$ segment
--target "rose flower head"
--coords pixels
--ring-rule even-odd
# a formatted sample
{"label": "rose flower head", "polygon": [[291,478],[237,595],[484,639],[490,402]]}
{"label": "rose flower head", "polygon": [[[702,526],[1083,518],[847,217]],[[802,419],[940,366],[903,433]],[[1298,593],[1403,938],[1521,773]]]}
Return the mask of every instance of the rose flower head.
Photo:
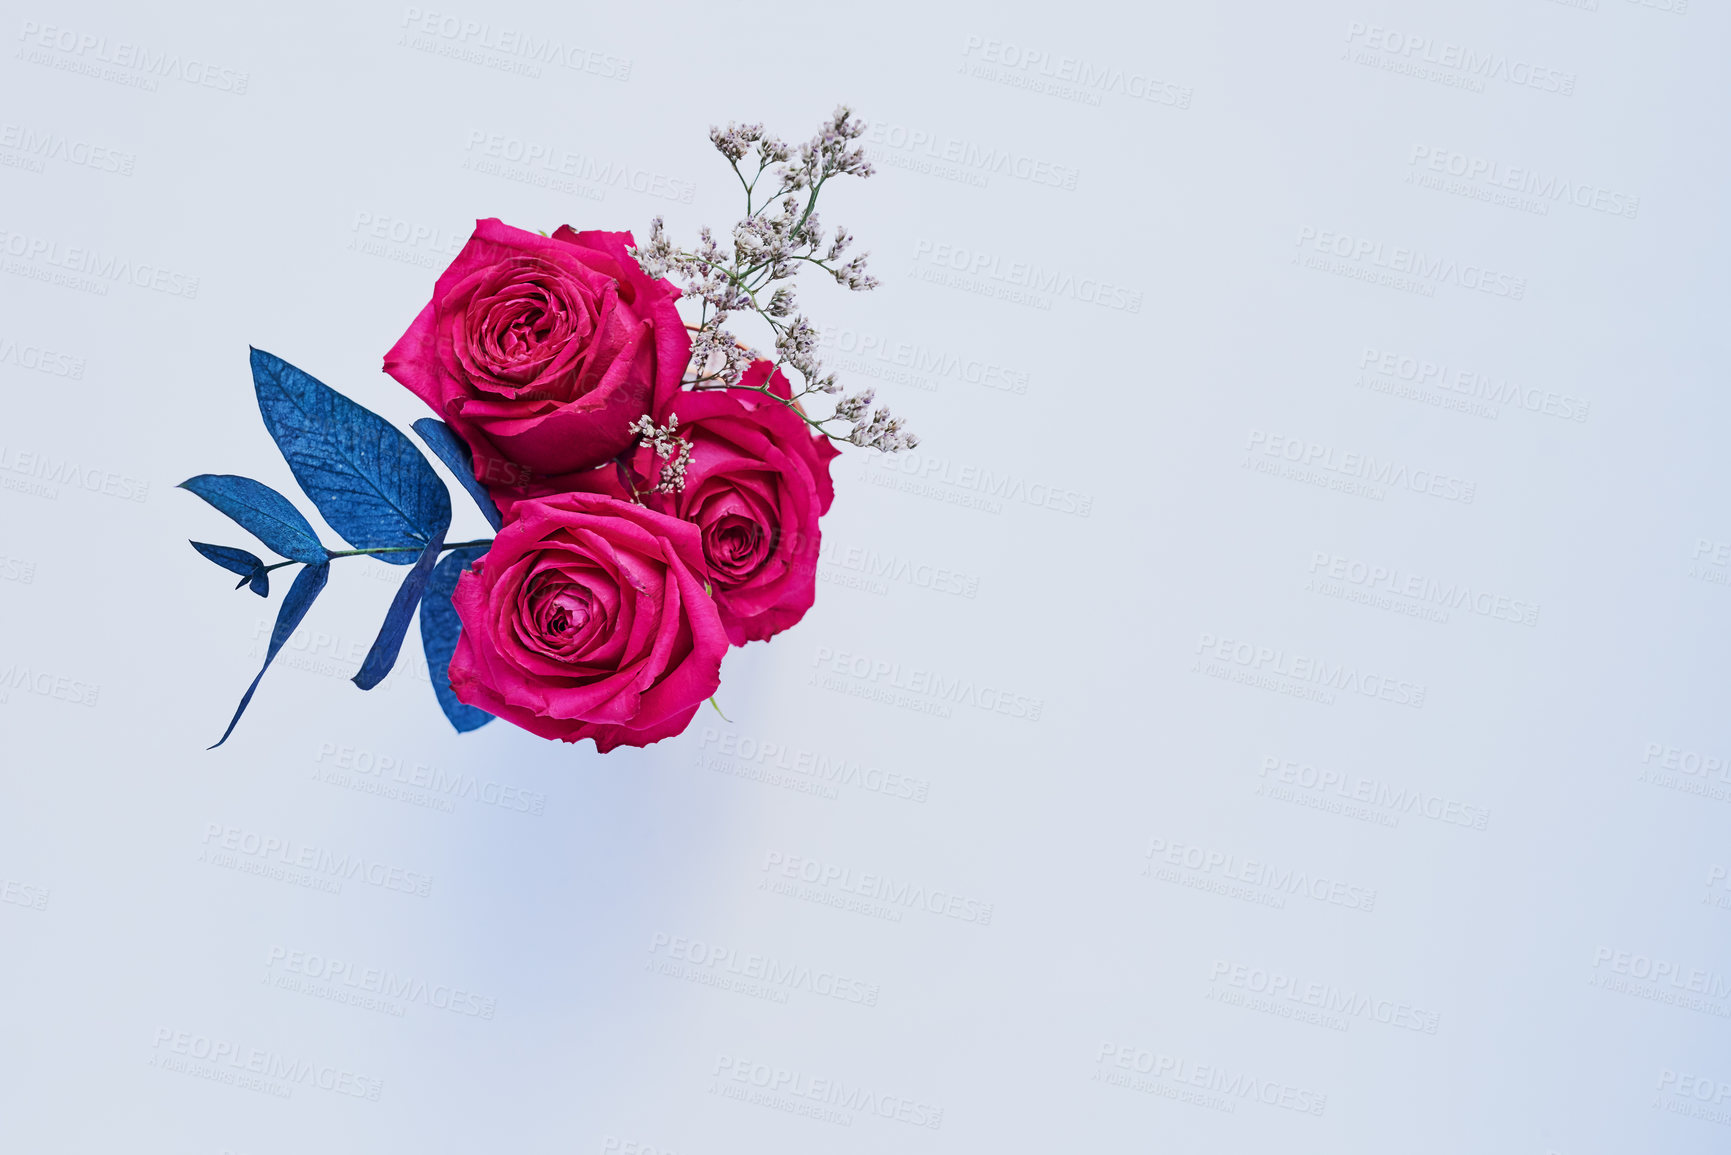
{"label": "rose flower head", "polygon": [[448,671],[457,698],[544,737],[574,742],[589,737],[601,753],[621,745],[642,746],[681,732],[719,685],[719,666],[728,644],[714,601],[704,590],[708,579],[698,527],[639,505],[598,494],[576,492],[520,502],[485,556],[459,579],[452,601],[463,628]]}
{"label": "rose flower head", "polygon": [[625,250],[634,243],[630,234],[559,229],[550,238],[490,219],[478,221],[473,235],[436,283],[432,298],[385,358],[384,369],[433,408],[471,446],[478,478],[490,487],[521,486],[531,474],[554,475],[589,468],[623,451],[632,441],[631,425],[640,415],[671,400],[687,365],[691,345],[674,303],[680,291],[667,281],[649,278]]}

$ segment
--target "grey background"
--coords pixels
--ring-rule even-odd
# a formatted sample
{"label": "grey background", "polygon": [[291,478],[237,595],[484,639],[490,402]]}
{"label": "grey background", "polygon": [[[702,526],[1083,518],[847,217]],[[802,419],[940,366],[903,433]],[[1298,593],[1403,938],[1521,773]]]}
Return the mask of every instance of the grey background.
{"label": "grey background", "polygon": [[[1725,12],[1683,0],[1504,4],[691,6],[7,5],[0,162],[0,694],[0,1141],[7,1150],[214,1152],[1350,1151],[1559,1153],[1723,1150],[1731,1117],[1731,943],[1723,657],[1731,535],[1724,499]],[[729,655],[720,700],[679,739],[603,758],[498,725],[458,738],[436,712],[418,653],[369,696],[347,684],[402,571],[346,560],[226,747],[205,753],[255,669],[273,608],[227,586],[184,540],[245,541],[175,483],[197,472],[240,472],[291,489],[249,395],[248,343],[290,359],[404,426],[425,411],[376,368],[480,215],[535,229],[728,226],[739,209],[706,127],[738,117],[801,138],[842,98],[871,120],[879,176],[826,193],[825,218],[859,234],[885,284],[872,295],[806,290],[844,378],[877,388],[925,437],[907,459],[840,458],[817,608],[778,640]],[[264,841],[368,863],[333,892],[270,875]],[[1359,679],[1319,701],[1314,665]]]}

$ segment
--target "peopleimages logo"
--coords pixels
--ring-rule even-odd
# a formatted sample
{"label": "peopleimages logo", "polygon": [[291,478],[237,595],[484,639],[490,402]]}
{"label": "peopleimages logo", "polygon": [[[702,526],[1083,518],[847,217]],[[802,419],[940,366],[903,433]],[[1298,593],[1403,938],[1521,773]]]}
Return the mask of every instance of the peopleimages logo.
{"label": "peopleimages logo", "polygon": [[230,1041],[162,1027],[157,1029],[152,1046],[159,1052],[150,1065],[178,1072],[210,1078],[210,1074],[187,1069],[184,1059],[191,1059],[225,1071],[230,1077],[215,1080],[232,1083],[236,1075],[249,1075],[294,1086],[310,1086],[337,1094],[378,1102],[382,1092],[382,1080],[332,1065],[296,1058],[263,1048],[245,1047]]}
{"label": "peopleimages logo", "polygon": [[1443,610],[1462,610],[1485,618],[1536,627],[1540,608],[1537,604],[1459,582],[1442,580],[1404,570],[1397,566],[1384,565],[1314,550],[1308,572],[1316,579],[1346,584],[1372,595],[1389,595]]}
{"label": "peopleimages logo", "polygon": [[1415,145],[1409,157],[1409,166],[1418,171],[1454,177],[1466,182],[1534,197],[1542,204],[1565,202],[1573,206],[1635,220],[1640,198],[1587,183],[1574,181],[1528,167],[1507,165],[1497,160],[1470,155],[1440,146]]}
{"label": "peopleimages logo", "polygon": [[1668,1068],[1662,1068],[1657,1088],[1662,1092],[1705,1103],[1722,1104],[1731,1099],[1731,1083],[1708,1077],[1677,1072]]}
{"label": "peopleimages logo", "polygon": [[680,203],[691,203],[695,196],[696,182],[678,179],[613,160],[600,160],[594,156],[557,146],[473,128],[467,135],[465,151],[474,156],[502,161],[550,174],[604,187],[614,187]]}
{"label": "peopleimages logo", "polygon": [[1248,435],[1245,448],[1250,460],[1260,457],[1286,462],[1305,470],[1316,470],[1358,483],[1405,490],[1471,505],[1476,498],[1476,483],[1432,470],[1413,468],[1386,458],[1380,459],[1372,455],[1349,451],[1287,435],[1252,428]]}
{"label": "peopleimages logo", "polygon": [[1308,981],[1264,968],[1223,960],[1215,960],[1210,977],[1212,983],[1272,999],[1282,999],[1330,1014],[1363,1019],[1419,1033],[1436,1035],[1440,1021],[1438,1012],[1417,1007],[1410,1003],[1381,997],[1319,981]]}
{"label": "peopleimages logo", "polygon": [[884,904],[891,908],[920,909],[930,913],[977,925],[990,925],[995,904],[940,888],[931,888],[905,878],[898,880],[889,876],[775,850],[766,851],[761,870],[767,874],[828,891],[843,893]]}
{"label": "peopleimages logo", "polygon": [[[1173,877],[1172,871],[1181,870],[1202,878],[1241,884],[1271,892],[1277,896],[1294,896],[1367,913],[1374,911],[1377,895],[1376,890],[1288,866],[1284,867],[1262,860],[1240,857],[1237,853],[1153,837],[1145,856],[1149,860],[1143,872],[1164,881],[1183,881],[1182,877]],[[1196,889],[1215,889],[1206,885]],[[1263,904],[1280,906],[1284,903]]]}
{"label": "peopleimages logo", "polygon": [[[1594,971],[1604,970],[1615,976],[1625,976],[1656,988],[1665,987],[1671,991],[1659,990],[1659,1001],[1674,1001],[1669,992],[1679,992],[1712,1000],[1724,1000],[1731,997],[1731,976],[1698,967],[1692,967],[1674,960],[1600,946],[1595,949],[1593,963]],[[1599,985],[1612,985],[1602,980]]]}
{"label": "peopleimages logo", "polygon": [[46,161],[56,160],[75,166],[126,176],[134,174],[136,155],[52,131],[39,130],[12,122],[0,123],[0,150],[15,153],[31,162],[27,167],[42,172]]}
{"label": "peopleimages logo", "polygon": [[328,884],[314,887],[331,891],[333,882],[339,889],[341,880],[353,879],[384,889],[426,897],[434,880],[430,876],[351,853],[339,853],[329,849],[212,822],[206,823],[203,844],[218,853],[209,860],[218,865],[232,865],[221,856],[243,855],[263,866],[280,871],[303,870],[311,881]]}
{"label": "peopleimages logo", "polygon": [[1429,256],[1419,250],[1398,246],[1385,246],[1383,242],[1332,230],[1322,230],[1302,225],[1295,243],[1300,249],[1350,262],[1349,267],[1372,275],[1358,279],[1374,279],[1378,275],[1390,277],[1393,287],[1404,287],[1409,283],[1420,287],[1447,284],[1514,301],[1523,300],[1527,284],[1526,278],[1494,270],[1478,264],[1460,262],[1449,258]]}
{"label": "peopleimages logo", "polygon": [[20,663],[14,662],[0,669],[0,704],[8,703],[12,691],[21,691],[89,707],[97,706],[101,686]]}
{"label": "peopleimages logo", "polygon": [[1714,864],[1709,867],[1705,886],[1706,892],[1703,898],[1703,904],[1731,910],[1731,871],[1724,865]]}
{"label": "peopleimages logo", "polygon": [[1382,55],[1392,63],[1438,68],[1476,82],[1497,81],[1565,96],[1572,95],[1576,84],[1575,74],[1539,65],[1500,53],[1480,51],[1451,41],[1437,41],[1432,37],[1352,20],[1348,26],[1346,39],[1349,45]]}
{"label": "peopleimages logo", "polygon": [[[148,91],[156,91],[158,79],[179,80],[192,85],[240,95],[246,94],[250,73],[187,58],[176,52],[161,51],[125,41],[112,42],[106,36],[25,20],[18,37],[23,46],[19,57],[47,66],[123,82]],[[140,75],[123,78],[112,70],[126,70]]]}
{"label": "peopleimages logo", "polygon": [[1586,420],[1591,407],[1590,401],[1555,391],[1523,386],[1506,378],[1498,378],[1470,367],[1452,367],[1444,360],[1367,346],[1361,351],[1359,368],[1383,377],[1456,395],[1466,399],[1516,407],[1529,412],[1579,422]]}
{"label": "peopleimages logo", "polygon": [[[763,1103],[798,1114],[807,1114],[798,1107],[827,1108],[842,1112],[853,1112],[935,1130],[941,1129],[944,1108],[906,1096],[887,1094],[839,1079],[816,1077],[797,1071],[754,1061],[743,1056],[722,1054],[717,1060],[711,1076],[722,1086],[718,1093],[726,1093],[726,1081],[735,1084],[739,1090],[754,1089],[774,1098]],[[851,1117],[843,1115],[824,1121],[850,1123]],[[785,1096],[786,1104],[774,1101]]]}
{"label": "peopleimages logo", "polygon": [[34,584],[37,566],[36,562],[5,554],[0,554],[0,580],[14,581],[24,584]]}
{"label": "peopleimages logo", "polygon": [[546,798],[544,793],[502,783],[490,777],[481,778],[459,771],[450,771],[424,763],[374,752],[368,749],[323,741],[314,760],[378,783],[391,782],[443,799],[468,800],[507,811],[536,815],[544,814]]}
{"label": "peopleimages logo", "polygon": [[782,961],[770,955],[742,951],[702,940],[656,931],[652,937],[649,953],[659,959],[668,959],[698,969],[683,976],[699,982],[709,976],[727,976],[780,992],[801,990],[838,1001],[875,1008],[881,993],[877,984],[830,971]]}
{"label": "peopleimages logo", "polygon": [[1384,781],[1338,770],[1267,756],[1262,761],[1258,776],[1265,781],[1256,791],[1261,795],[1270,784],[1312,794],[1318,798],[1360,805],[1387,812],[1398,823],[1398,816],[1415,814],[1437,822],[1479,830],[1487,829],[1489,810],[1408,786],[1396,786]]}
{"label": "peopleimages logo", "polygon": [[197,299],[200,278],[156,265],[136,262],[91,247],[63,245],[57,240],[42,236],[26,234],[0,228],[0,254],[24,262],[22,266],[5,270],[29,276],[32,266],[46,266],[38,271],[34,279],[56,281],[46,270],[53,269],[68,274],[93,278],[90,282],[67,282],[69,286],[106,295],[108,283],[124,283],[186,299]]}
{"label": "peopleimages logo", "polygon": [[1253,1100],[1264,1105],[1319,1116],[1326,1110],[1327,1096],[1310,1089],[1255,1077],[1211,1063],[1201,1063],[1129,1044],[1106,1043],[1101,1044],[1096,1060],[1097,1069],[1092,1079],[1140,1090],[1150,1090],[1127,1078],[1129,1073],[1211,1092],[1223,1097],[1228,1112],[1236,1106],[1234,1100]]}
{"label": "peopleimages logo", "polygon": [[1093,105],[1099,105],[1104,93],[1180,109],[1189,109],[1193,94],[1193,89],[1157,78],[1150,72],[1101,64],[1081,58],[1032,49],[999,39],[971,35],[966,38],[962,52],[965,72],[971,63],[985,68],[973,75]]}
{"label": "peopleimages logo", "polygon": [[869,792],[922,803],[928,799],[929,781],[868,765],[839,754],[831,755],[731,731],[723,732],[714,727],[705,727],[698,750],[711,752],[712,757],[706,760],[701,754],[698,762],[745,772],[739,776],[754,776],[750,770],[791,773],[816,783],[837,786],[851,786]]}
{"label": "peopleimages logo", "polygon": [[915,343],[890,341],[878,336],[835,326],[824,326],[819,333],[819,345],[840,353],[839,364],[850,371],[930,390],[937,388],[930,378],[946,378],[1018,395],[1027,394],[1030,377],[1028,373],[990,362]]}
{"label": "peopleimages logo", "polygon": [[1691,557],[1691,563],[1687,572],[1689,577],[1722,587],[1731,583],[1731,572],[1727,572],[1731,564],[1731,543],[1698,536]]}
{"label": "peopleimages logo", "polygon": [[420,977],[402,974],[386,968],[363,966],[352,961],[273,944],[268,951],[266,969],[273,974],[308,981],[304,992],[339,1002],[351,1001],[345,995],[374,995],[401,1003],[414,1003],[468,1017],[492,1020],[496,1012],[496,999],[446,984],[431,983]]}
{"label": "peopleimages logo", "polygon": [[144,502],[149,496],[149,482],[97,467],[87,466],[73,459],[40,452],[21,451],[0,443],[0,474],[11,474],[51,484],[75,486],[84,490],[134,502]]}
{"label": "peopleimages logo", "polygon": [[1202,632],[1194,650],[1205,672],[1213,673],[1206,665],[1240,669],[1248,674],[1288,679],[1298,684],[1351,693],[1401,706],[1422,708],[1427,693],[1424,685],[1287,650],[1281,647],[1260,646],[1254,643],[1219,637],[1209,632]]}
{"label": "peopleimages logo", "polygon": [[1044,699],[960,677],[947,677],[941,672],[917,666],[904,667],[901,662],[873,658],[869,655],[839,651],[827,646],[817,646],[813,664],[821,674],[830,674],[851,679],[865,687],[886,691],[898,690],[948,705],[965,705],[983,711],[1039,722],[1043,709]]}
{"label": "peopleimages logo", "polygon": [[[633,61],[521,29],[410,6],[405,8],[401,26],[407,35],[424,38],[430,47],[442,47],[454,50],[483,50],[496,53],[523,65],[550,64],[602,78],[623,82],[629,80]],[[461,51],[441,53],[461,57]]]}
{"label": "peopleimages logo", "polygon": [[[1086,517],[1091,513],[1093,495],[1064,486],[1026,478],[913,450],[890,455],[874,455],[863,458],[863,468],[866,479],[893,478],[898,474],[916,483],[924,492],[940,485],[962,496],[974,496],[987,503],[1002,501],[1018,502],[1039,508]],[[998,512],[1001,507],[993,508],[987,504],[988,512]]]}
{"label": "peopleimages logo", "polygon": [[11,364],[21,368],[54,376],[77,380],[84,378],[86,367],[85,359],[68,353],[55,351],[36,344],[20,342],[11,338],[0,336],[0,364]]}
{"label": "peopleimages logo", "polygon": [[927,266],[1027,292],[1069,298],[1078,302],[1131,313],[1139,313],[1144,293],[1104,281],[1024,261],[1008,260],[999,255],[977,249],[920,239],[915,243],[914,260],[916,267]]}
{"label": "peopleimages logo", "polygon": [[393,216],[361,210],[356,213],[350,229],[356,238],[390,243],[410,249],[423,251],[432,256],[450,258],[460,253],[468,238],[468,233],[445,229]]}
{"label": "peopleimages logo", "polygon": [[821,541],[819,555],[819,578],[880,594],[886,593],[889,583],[905,584],[913,588],[973,599],[978,594],[979,576],[926,562],[916,561],[893,554],[882,554],[870,548],[836,542],[832,536],[826,534]]}
{"label": "peopleimages logo", "polygon": [[1723,754],[1713,754],[1654,741],[1646,744],[1637,774],[1637,780],[1653,786],[1720,802],[1731,802],[1731,758]]}
{"label": "peopleimages logo", "polygon": [[1656,741],[1645,743],[1642,758],[1642,765],[1704,779],[1714,778],[1731,786],[1731,756],[1709,754]]}
{"label": "peopleimages logo", "polygon": [[893,123],[873,122],[868,128],[865,140],[886,150],[879,157],[894,167],[911,167],[923,172],[922,162],[938,163],[937,175],[945,175],[944,165],[954,165],[958,175],[976,176],[982,185],[991,174],[1074,191],[1078,177],[1077,169],[1008,149],[988,147],[954,137]]}
{"label": "peopleimages logo", "polygon": [[7,903],[39,911],[45,911],[52,893],[47,889],[41,887],[0,878],[0,902]]}

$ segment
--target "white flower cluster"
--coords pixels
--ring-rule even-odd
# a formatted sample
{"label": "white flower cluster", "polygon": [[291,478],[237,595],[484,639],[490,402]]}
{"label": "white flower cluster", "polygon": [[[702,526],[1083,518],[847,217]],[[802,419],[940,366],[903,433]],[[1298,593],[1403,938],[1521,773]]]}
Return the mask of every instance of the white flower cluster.
{"label": "white flower cluster", "polygon": [[852,444],[879,448],[888,445],[898,448],[912,448],[918,444],[918,436],[905,431],[902,419],[894,417],[886,407],[878,406],[867,415],[867,411],[875,397],[875,391],[869,388],[843,398],[836,406],[836,417],[855,423],[846,438]]}
{"label": "white flower cluster", "polygon": [[631,431],[639,436],[658,458],[666,459],[654,490],[658,493],[675,493],[683,491],[692,450],[691,442],[677,435],[678,415],[670,415],[666,427],[657,427],[649,414],[643,414],[631,427]]}
{"label": "white flower cluster", "polygon": [[[668,240],[661,218],[654,219],[649,240],[631,251],[646,273],[654,277],[673,276],[683,284],[685,299],[699,302],[699,323],[692,327],[692,389],[738,387],[741,376],[758,354],[724,326],[735,313],[756,313],[774,335],[776,369],[791,369],[801,380],[791,400],[779,398],[818,431],[836,440],[889,452],[914,448],[919,440],[883,407],[867,412],[873,397],[871,390],[837,401],[829,418],[811,418],[800,401],[817,393],[839,395],[842,388],[816,357],[817,331],[798,309],[795,293],[790,283],[802,265],[817,266],[850,291],[867,291],[880,283],[866,271],[866,253],[843,259],[854,238],[838,226],[827,240],[815,208],[822,186],[835,175],[869,177],[874,170],[857,143],[866,126],[842,105],[811,139],[795,148],[766,133],[759,123],[710,129],[710,140],[732,167],[746,193],[746,216],[734,224],[728,248],[717,241],[709,229],[701,229],[696,249],[679,249]],[[832,422],[852,426],[844,434],[830,431]],[[767,179],[767,194],[759,198],[758,185]]]}

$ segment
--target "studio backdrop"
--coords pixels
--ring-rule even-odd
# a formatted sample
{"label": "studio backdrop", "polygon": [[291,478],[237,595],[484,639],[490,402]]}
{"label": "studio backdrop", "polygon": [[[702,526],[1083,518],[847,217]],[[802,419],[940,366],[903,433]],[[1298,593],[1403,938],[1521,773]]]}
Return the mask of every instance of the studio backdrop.
{"label": "studio backdrop", "polygon": [[[518,1152],[599,1155],[850,1152],[1708,1153],[1731,1143],[1731,730],[1725,657],[1731,610],[1726,194],[1731,21],[1719,5],[1666,0],[1018,5],[460,4],[131,4],[8,2],[0,140],[0,1149],[22,1153]],[[488,219],[552,253],[565,236],[624,233],[593,300],[649,309],[652,276],[686,288],[684,321],[702,325],[690,267],[650,244],[739,246],[744,191],[709,131],[756,123],[797,150],[846,104],[873,175],[823,184],[823,241],[844,225],[876,288],[806,269],[794,349],[839,383],[800,402],[813,419],[868,388],[903,426],[823,462],[834,505],[779,541],[810,551],[809,598],[761,639],[713,635],[720,673],[661,736],[636,696],[568,744],[469,688],[501,720],[460,733],[451,718],[451,600],[424,602],[375,688],[354,685],[411,567],[347,553],[302,618],[276,629],[295,569],[255,596],[245,558],[199,556],[190,540],[280,559],[182,481],[241,474],[289,498],[327,553],[366,547],[305,494],[254,379],[262,350],[388,422],[450,495],[444,544],[492,540],[487,511],[412,427],[478,412],[381,370]],[[667,547],[649,585],[695,572],[682,611],[737,625],[691,553]],[[640,497],[682,451],[643,394],[641,435]],[[728,331],[777,360],[768,314],[741,309]],[[231,736],[213,750],[249,683],[275,654]],[[724,366],[738,347],[717,339],[693,365]]]}

